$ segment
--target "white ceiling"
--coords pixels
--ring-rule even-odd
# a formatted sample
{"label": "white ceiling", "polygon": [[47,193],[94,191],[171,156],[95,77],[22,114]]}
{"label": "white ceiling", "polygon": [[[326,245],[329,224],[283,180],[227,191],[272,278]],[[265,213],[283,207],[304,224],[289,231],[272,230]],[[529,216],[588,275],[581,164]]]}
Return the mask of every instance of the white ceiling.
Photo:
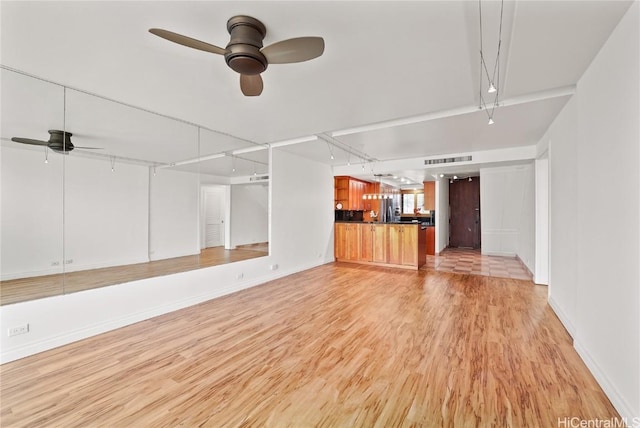
{"label": "white ceiling", "polygon": [[[311,135],[324,135],[316,141],[287,146],[287,150],[336,166],[352,159],[342,147],[371,159],[386,160],[530,145],[541,137],[570,96],[572,88],[627,9],[632,1],[504,1],[500,63],[500,107],[495,110],[495,125],[487,126],[487,112],[478,109],[480,82],[479,56],[480,36],[477,1],[313,1],[80,2],[1,2],[1,65],[78,90],[67,89],[2,70],[2,140],[5,147],[12,136],[47,139],[46,130],[64,126],[74,134],[74,144],[103,147],[103,154],[164,164]],[[173,44],[148,33],[150,27],[164,28],[224,47],[228,41],[226,20],[237,13],[259,18],[268,27],[264,45],[298,36],[323,36],[326,46],[324,55],[310,62],[270,66],[263,74],[265,88],[261,97],[244,97],[240,92],[238,75],[226,66],[223,57]],[[482,0],[483,49],[490,74],[496,59],[501,2]],[[208,161],[199,167],[219,175],[229,175],[238,162],[246,171],[264,168],[268,154],[263,150]],[[379,123],[379,129],[338,135],[344,129]],[[326,140],[337,143],[332,161]],[[413,118],[415,123],[401,126],[392,121]],[[119,101],[114,104],[89,93]]]}

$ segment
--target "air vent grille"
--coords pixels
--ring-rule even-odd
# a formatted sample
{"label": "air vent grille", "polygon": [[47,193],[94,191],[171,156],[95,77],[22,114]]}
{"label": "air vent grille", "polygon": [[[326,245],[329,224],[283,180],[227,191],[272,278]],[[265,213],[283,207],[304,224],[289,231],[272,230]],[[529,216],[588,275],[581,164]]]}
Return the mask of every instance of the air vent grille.
{"label": "air vent grille", "polygon": [[264,175],[262,176],[254,176],[250,177],[250,181],[262,181],[270,179],[268,175]]}
{"label": "air vent grille", "polygon": [[430,159],[425,160],[423,164],[427,165],[443,164],[450,163],[463,162],[470,161],[472,160],[472,156],[468,156],[452,157],[448,158]]}

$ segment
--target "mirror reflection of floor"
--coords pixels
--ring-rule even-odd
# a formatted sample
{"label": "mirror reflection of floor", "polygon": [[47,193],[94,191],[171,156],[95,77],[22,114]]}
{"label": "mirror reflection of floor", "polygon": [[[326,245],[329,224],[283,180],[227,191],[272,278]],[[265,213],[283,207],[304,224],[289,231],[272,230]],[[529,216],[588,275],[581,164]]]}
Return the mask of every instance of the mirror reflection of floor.
{"label": "mirror reflection of floor", "polygon": [[260,243],[238,247],[233,250],[226,250],[222,247],[215,247],[203,249],[199,255],[186,256],[144,263],[96,269],[26,278],[4,281],[0,281],[0,305],[4,305],[74,292],[127,282],[152,277],[160,276],[229,263],[261,257],[268,255],[268,243]]}

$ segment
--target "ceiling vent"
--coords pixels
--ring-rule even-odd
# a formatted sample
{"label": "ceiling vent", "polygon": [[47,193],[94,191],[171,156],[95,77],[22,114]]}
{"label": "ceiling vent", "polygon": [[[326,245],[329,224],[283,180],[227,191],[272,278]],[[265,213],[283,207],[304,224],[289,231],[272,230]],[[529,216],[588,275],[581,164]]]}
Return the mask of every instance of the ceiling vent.
{"label": "ceiling vent", "polygon": [[260,176],[254,176],[250,177],[250,181],[252,182],[269,180],[269,176],[267,175],[264,175]]}
{"label": "ceiling vent", "polygon": [[452,157],[448,158],[430,159],[425,160],[424,163],[426,165],[432,165],[452,163],[471,161],[472,160],[472,156],[468,156]]}

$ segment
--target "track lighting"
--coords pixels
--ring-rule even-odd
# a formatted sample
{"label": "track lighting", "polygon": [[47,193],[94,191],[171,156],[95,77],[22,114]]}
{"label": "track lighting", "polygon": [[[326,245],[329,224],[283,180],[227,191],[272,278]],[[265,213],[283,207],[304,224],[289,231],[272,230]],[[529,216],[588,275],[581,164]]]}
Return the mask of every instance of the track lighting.
{"label": "track lighting", "polygon": [[[503,18],[504,0],[501,0],[500,13],[500,19],[498,33],[498,41],[495,60],[493,67],[493,72],[489,73],[484,53],[483,42],[482,0],[478,0],[479,11],[480,47],[480,78],[479,101],[479,109],[484,109],[487,113],[489,117],[488,125],[494,124],[493,115],[495,109],[499,104],[499,93],[497,89],[500,85],[500,60],[502,36],[502,24]],[[491,106],[488,108],[483,95],[483,81],[488,81],[488,93],[494,95],[494,99]]]}

